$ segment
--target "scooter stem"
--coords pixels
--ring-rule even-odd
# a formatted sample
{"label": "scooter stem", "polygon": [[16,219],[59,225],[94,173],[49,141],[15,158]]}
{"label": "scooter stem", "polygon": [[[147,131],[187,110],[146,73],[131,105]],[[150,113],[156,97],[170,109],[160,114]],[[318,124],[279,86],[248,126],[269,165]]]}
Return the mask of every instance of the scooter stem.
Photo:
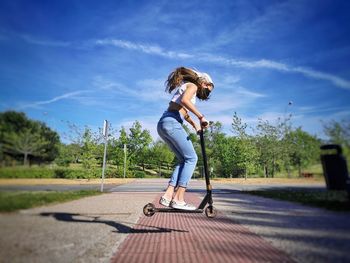
{"label": "scooter stem", "polygon": [[211,190],[211,187],[209,177],[209,173],[207,161],[204,138],[203,130],[202,128],[199,132],[200,138],[201,148],[203,160],[204,169],[205,177],[206,182],[207,190]]}

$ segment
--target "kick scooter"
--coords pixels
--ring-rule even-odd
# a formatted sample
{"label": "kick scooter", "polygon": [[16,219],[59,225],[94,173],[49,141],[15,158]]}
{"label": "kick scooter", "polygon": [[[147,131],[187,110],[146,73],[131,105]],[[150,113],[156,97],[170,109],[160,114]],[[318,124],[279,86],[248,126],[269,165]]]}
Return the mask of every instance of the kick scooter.
{"label": "kick scooter", "polygon": [[[207,163],[207,159],[204,140],[203,129],[199,131],[201,147],[202,154],[203,160],[205,177],[206,185],[206,190],[207,192],[204,198],[196,210],[185,210],[177,209],[169,207],[165,208],[157,208],[153,203],[149,203],[143,207],[143,214],[149,217],[153,216],[156,212],[171,213],[201,213],[205,212],[206,216],[209,218],[214,218],[217,213],[216,209],[213,207],[212,192],[212,188],[210,183],[208,167]],[[209,205],[206,207],[207,203]]]}

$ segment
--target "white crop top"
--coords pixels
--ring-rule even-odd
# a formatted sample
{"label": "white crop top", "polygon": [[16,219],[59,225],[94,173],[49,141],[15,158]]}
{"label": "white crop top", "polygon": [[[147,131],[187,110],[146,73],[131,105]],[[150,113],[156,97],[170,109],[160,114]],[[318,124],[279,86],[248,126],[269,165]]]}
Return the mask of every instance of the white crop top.
{"label": "white crop top", "polygon": [[[173,99],[172,97],[171,101],[176,103],[182,106],[183,106],[181,102],[182,97],[187,87],[186,88],[187,83],[182,84],[179,88],[178,88],[173,96]],[[194,105],[196,102],[196,95],[195,93],[191,99],[191,101]]]}

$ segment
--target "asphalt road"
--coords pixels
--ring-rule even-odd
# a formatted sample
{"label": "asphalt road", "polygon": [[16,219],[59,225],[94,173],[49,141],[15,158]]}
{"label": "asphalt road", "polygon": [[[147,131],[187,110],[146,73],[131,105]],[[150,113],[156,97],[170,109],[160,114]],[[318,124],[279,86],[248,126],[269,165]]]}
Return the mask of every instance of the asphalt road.
{"label": "asphalt road", "polygon": [[[281,185],[277,184],[246,184],[218,183],[212,182],[214,192],[226,190],[240,191],[245,190],[279,189],[293,189],[324,190],[326,189],[324,183],[316,184],[285,184]],[[111,184],[104,184],[104,192],[115,192],[119,191],[124,192],[156,192],[163,191],[167,184],[168,179],[137,179],[131,184],[119,185],[119,186]],[[0,191],[60,191],[83,190],[100,190],[100,184],[79,184],[81,185],[74,184],[70,185],[64,184],[65,185],[55,184],[50,184],[46,185],[0,185]],[[204,180],[192,180],[188,190],[198,192],[205,191],[205,184]]]}

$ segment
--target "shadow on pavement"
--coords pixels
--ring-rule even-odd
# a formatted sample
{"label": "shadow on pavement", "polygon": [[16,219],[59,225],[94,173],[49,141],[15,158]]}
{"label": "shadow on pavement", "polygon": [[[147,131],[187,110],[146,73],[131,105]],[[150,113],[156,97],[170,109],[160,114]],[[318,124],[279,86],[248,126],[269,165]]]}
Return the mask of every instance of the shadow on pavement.
{"label": "shadow on pavement", "polygon": [[349,212],[334,212],[319,208],[314,208],[309,206],[291,202],[278,200],[250,195],[236,190],[228,189],[220,189],[213,192],[214,206],[219,205],[230,219],[252,229],[262,237],[274,241],[274,244],[284,244],[280,247],[288,247],[294,257],[304,262],[307,257],[313,262],[349,262],[350,237]]}
{"label": "shadow on pavement", "polygon": [[[90,216],[86,214],[71,213],[53,212],[44,212],[39,215],[46,217],[52,217],[59,221],[67,222],[84,223],[105,224],[112,227],[117,230],[112,232],[123,233],[157,233],[180,232],[189,232],[185,230],[158,227],[152,226],[147,226],[148,229],[135,229],[124,224],[120,223],[110,220],[106,220],[100,219],[100,216]],[[81,217],[85,218],[87,219],[82,219]]]}

